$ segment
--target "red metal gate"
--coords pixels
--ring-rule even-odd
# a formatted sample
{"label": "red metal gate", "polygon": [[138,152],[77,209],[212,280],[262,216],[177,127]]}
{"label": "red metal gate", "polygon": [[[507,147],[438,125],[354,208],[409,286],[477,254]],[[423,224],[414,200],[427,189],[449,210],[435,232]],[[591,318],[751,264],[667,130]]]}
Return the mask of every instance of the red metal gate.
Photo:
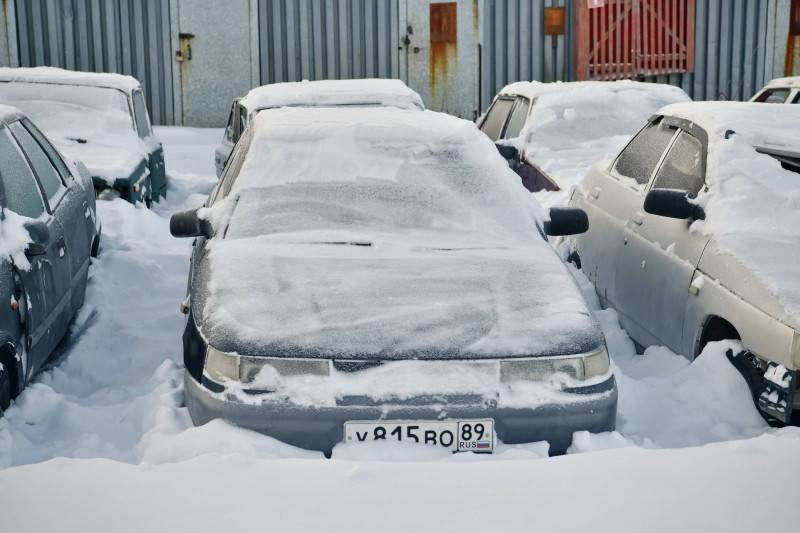
{"label": "red metal gate", "polygon": [[695,18],[695,0],[576,0],[575,25],[576,80],[594,79],[607,80],[644,77],[654,75],[689,72],[693,70]]}

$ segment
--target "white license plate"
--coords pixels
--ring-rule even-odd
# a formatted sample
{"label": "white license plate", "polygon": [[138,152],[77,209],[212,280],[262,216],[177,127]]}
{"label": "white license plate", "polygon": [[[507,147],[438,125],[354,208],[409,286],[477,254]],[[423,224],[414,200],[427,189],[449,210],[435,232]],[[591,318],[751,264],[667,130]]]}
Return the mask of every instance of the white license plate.
{"label": "white license plate", "polygon": [[358,443],[380,441],[389,441],[408,442],[440,447],[455,452],[461,451],[492,452],[494,444],[494,421],[490,419],[474,420],[412,421],[389,421],[385,422],[355,421],[346,422],[344,426],[346,443]]}

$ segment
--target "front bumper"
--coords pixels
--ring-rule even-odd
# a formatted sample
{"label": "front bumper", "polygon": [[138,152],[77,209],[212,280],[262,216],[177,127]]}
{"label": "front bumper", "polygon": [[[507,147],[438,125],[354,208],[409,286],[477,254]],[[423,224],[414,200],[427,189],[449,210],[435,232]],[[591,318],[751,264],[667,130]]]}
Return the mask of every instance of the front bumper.
{"label": "front bumper", "polygon": [[614,377],[575,393],[576,401],[561,403],[547,403],[528,408],[493,407],[485,404],[441,404],[405,402],[401,405],[374,403],[339,405],[328,407],[312,407],[284,402],[270,402],[259,405],[244,403],[213,393],[185,372],[185,401],[193,422],[199,426],[217,418],[225,419],[239,426],[254,430],[295,446],[330,454],[333,447],[344,439],[344,422],[356,420],[412,420],[469,419],[494,418],[497,438],[508,445],[546,440],[550,443],[550,454],[564,453],[571,443],[574,431],[604,432],[615,429],[617,405],[617,389]]}

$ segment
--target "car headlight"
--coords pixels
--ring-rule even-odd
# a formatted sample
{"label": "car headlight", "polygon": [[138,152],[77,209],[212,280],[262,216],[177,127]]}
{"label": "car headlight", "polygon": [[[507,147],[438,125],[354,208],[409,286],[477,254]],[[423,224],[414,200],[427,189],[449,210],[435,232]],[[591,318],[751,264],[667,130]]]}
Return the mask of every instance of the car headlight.
{"label": "car headlight", "polygon": [[330,374],[330,361],[323,359],[307,359],[256,357],[244,356],[220,351],[208,345],[205,367],[206,374],[213,380],[220,383],[227,381],[238,381],[245,384],[252,382],[265,366],[271,366],[280,376],[287,377],[303,375],[309,375],[326,376]]}
{"label": "car headlight", "polygon": [[583,381],[603,376],[608,373],[610,366],[608,354],[604,346],[597,351],[576,356],[562,357],[544,357],[525,359],[518,359],[502,361],[500,367],[501,381],[507,383],[517,381],[541,381],[546,380],[558,373],[566,374],[573,379]]}

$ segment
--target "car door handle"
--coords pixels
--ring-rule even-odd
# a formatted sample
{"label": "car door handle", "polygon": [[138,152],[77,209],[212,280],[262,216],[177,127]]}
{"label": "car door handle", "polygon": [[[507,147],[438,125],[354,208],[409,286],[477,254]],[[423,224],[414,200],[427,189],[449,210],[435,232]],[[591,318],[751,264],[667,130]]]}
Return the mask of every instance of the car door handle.
{"label": "car door handle", "polygon": [[600,187],[596,187],[591,191],[591,195],[594,200],[599,199],[600,193],[601,193],[601,189]]}
{"label": "car door handle", "polygon": [[644,216],[640,213],[636,213],[631,217],[630,221],[634,224],[638,226],[642,225],[644,221]]}

